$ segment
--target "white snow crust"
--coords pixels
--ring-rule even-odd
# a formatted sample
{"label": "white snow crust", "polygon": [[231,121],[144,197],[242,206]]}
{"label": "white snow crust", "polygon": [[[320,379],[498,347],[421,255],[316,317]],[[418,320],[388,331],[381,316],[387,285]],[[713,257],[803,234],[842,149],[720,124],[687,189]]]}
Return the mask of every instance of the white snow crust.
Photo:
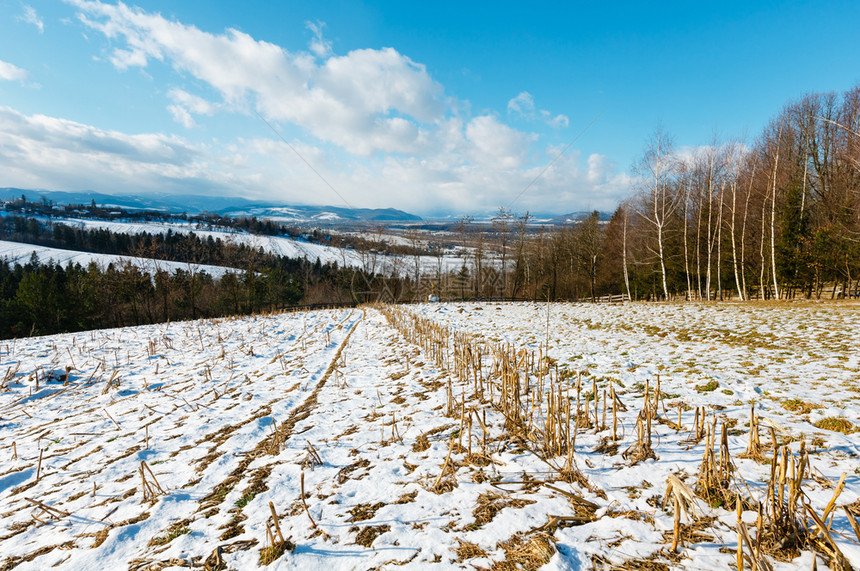
{"label": "white snow crust", "polygon": [[[667,559],[673,524],[672,511],[661,506],[669,474],[694,486],[705,444],[689,440],[694,409],[682,410],[681,431],[659,422],[653,426],[656,458],[631,465],[620,454],[634,440],[633,425],[647,380],[652,390],[659,374],[667,418],[677,419],[677,405],[700,406],[737,424],[728,439],[733,458],[753,497],[763,496],[771,465],[737,457],[746,447],[750,405],[781,428],[781,442],[795,452],[805,439],[815,477],[803,482],[807,501],[821,513],[833,496],[835,481],[847,474],[830,526],[841,551],[854,566],[860,565],[860,549],[841,506],[855,504],[860,496],[860,436],[819,429],[813,423],[825,417],[842,417],[856,424],[860,411],[860,304],[443,304],[408,306],[406,311],[479,338],[537,352],[542,345],[558,366],[580,374],[584,386],[611,381],[625,404],[618,453],[594,451],[608,432],[588,428],[577,435],[574,460],[591,487],[563,482],[546,462],[505,434],[503,414],[474,399],[471,384],[463,384],[395,330],[376,308],[290,313],[155,325],[2,341],[0,349],[0,564],[20,569],[173,569],[204,566],[219,548],[226,569],[258,569],[275,509],[281,533],[295,546],[266,566],[273,569],[487,569],[508,557],[503,544],[519,533],[533,533],[555,515],[572,515],[576,496],[598,505],[594,521],[551,529],[555,552],[542,569],[592,569],[598,557],[619,566],[630,560],[667,560],[674,569],[727,569],[734,565],[737,538],[734,509],[696,502],[704,538]],[[455,398],[485,412],[490,465],[472,463],[459,445],[450,454],[449,489],[433,490],[454,439],[467,446],[459,415],[446,416],[448,379]],[[805,551],[790,561],[771,560],[776,569],[809,569],[814,555]],[[477,522],[476,508],[494,493],[500,507],[488,521]],[[783,405],[794,400],[821,407],[802,413]],[[484,551],[464,558],[457,552],[466,542]],[[475,424],[471,447],[478,449],[482,430]],[[696,390],[710,381],[719,383],[715,391]],[[757,514],[747,510],[743,519],[753,525]]]}

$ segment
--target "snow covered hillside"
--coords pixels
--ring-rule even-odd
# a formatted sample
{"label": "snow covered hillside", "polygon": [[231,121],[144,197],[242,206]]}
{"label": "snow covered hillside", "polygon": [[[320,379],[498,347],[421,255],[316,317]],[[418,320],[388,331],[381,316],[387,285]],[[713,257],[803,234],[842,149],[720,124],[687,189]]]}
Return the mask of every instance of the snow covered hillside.
{"label": "snow covered hillside", "polygon": [[[52,222],[88,229],[104,229],[116,233],[136,234],[146,232],[153,234],[164,234],[170,231],[177,233],[193,233],[204,239],[210,237],[221,240],[227,243],[242,244],[255,248],[261,248],[264,252],[289,258],[304,259],[314,262],[319,259],[321,263],[335,263],[342,267],[348,267],[390,275],[409,275],[414,267],[414,258],[410,256],[394,256],[360,252],[356,250],[330,246],[278,236],[257,235],[244,232],[234,232],[218,230],[202,230],[189,223],[143,222],[129,222],[88,219],[54,218]],[[420,256],[419,264],[422,273],[434,273],[440,262],[437,258],[430,256]],[[463,262],[462,258],[445,257],[443,269],[459,268]]]}
{"label": "snow covered hillside", "polygon": [[178,269],[197,272],[205,271],[211,276],[218,278],[231,271],[236,272],[240,271],[233,268],[201,264],[191,264],[131,256],[126,256],[90,253],[0,240],[0,260],[5,260],[13,265],[17,263],[23,265],[28,263],[33,253],[37,255],[40,262],[44,263],[50,260],[64,267],[68,264],[79,264],[83,267],[87,267],[90,263],[94,262],[102,268],[112,264],[118,267],[128,263],[145,273],[154,274],[160,269],[172,273]]}
{"label": "snow covered hillside", "polygon": [[860,328],[857,304],[592,305],[588,304],[435,304],[279,314],[96,331],[8,341],[0,347],[0,569],[326,569],[457,569],[728,568],[737,564],[739,541],[746,568],[809,569],[814,560],[860,566],[860,529],[851,528],[860,514],[860,434],[855,429],[860,407],[860,358],[854,332]]}

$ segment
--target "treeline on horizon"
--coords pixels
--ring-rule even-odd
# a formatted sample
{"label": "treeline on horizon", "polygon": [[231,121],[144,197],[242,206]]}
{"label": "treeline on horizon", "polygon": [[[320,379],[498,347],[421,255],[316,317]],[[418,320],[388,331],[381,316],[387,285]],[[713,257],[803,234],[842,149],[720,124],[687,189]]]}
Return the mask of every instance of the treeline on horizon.
{"label": "treeline on horizon", "polygon": [[[275,255],[242,242],[183,232],[148,233],[121,233],[102,228],[85,228],[44,217],[51,204],[27,202],[24,198],[14,203],[0,219],[0,239],[76,251],[134,257],[147,260],[145,269],[130,261],[119,264],[61,264],[35,256],[23,264],[0,259],[0,338],[7,338],[191,319],[243,315],[304,305],[352,304],[376,299],[372,292],[385,289],[390,299],[402,299],[409,282],[396,276],[387,278],[373,271],[380,256],[405,252],[419,255],[425,251],[418,247],[390,245],[359,236],[331,237],[319,231],[314,238],[359,251],[367,264],[359,270],[331,263]],[[204,265],[226,267],[227,271],[219,278],[200,268]],[[257,219],[245,219],[230,228],[257,229]],[[184,267],[168,270],[165,261],[182,263]],[[217,218],[206,218],[206,228],[213,227]],[[280,233],[295,238],[298,231]],[[267,233],[278,235],[270,226]]]}
{"label": "treeline on horizon", "polygon": [[[169,231],[164,234],[132,234],[112,232],[104,229],[88,229],[14,215],[0,216],[0,239],[96,253],[150,258],[149,268],[144,269],[132,263],[100,265],[61,264],[32,257],[25,265],[0,261],[0,337],[4,338],[192,319],[246,314],[292,306],[303,300],[307,303],[329,303],[349,301],[348,285],[353,274],[337,265],[276,256],[245,244]],[[233,269],[219,278],[199,269],[200,265],[226,266]],[[185,267],[169,270],[162,261],[181,262]]]}

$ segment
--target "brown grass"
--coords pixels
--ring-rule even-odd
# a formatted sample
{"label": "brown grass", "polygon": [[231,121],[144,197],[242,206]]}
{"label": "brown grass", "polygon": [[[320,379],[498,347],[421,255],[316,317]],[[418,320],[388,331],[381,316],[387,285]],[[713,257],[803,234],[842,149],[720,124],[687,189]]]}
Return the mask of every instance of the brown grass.
{"label": "brown grass", "polygon": [[831,431],[840,432],[846,434],[852,433],[858,430],[856,426],[845,418],[827,417],[816,422],[814,425],[818,428]]}
{"label": "brown grass", "polygon": [[273,562],[282,556],[287,551],[292,552],[296,547],[294,543],[293,544],[289,538],[281,542],[280,541],[269,547],[265,547],[261,549],[259,561],[259,565],[267,565]]}
{"label": "brown grass", "polygon": [[608,559],[599,555],[592,556],[592,568],[596,571],[622,570],[627,571],[670,571],[670,566],[666,562],[658,561],[654,558],[644,559],[629,559],[620,564],[614,564]]}
{"label": "brown grass", "polygon": [[110,529],[108,526],[95,534],[95,538],[92,546],[90,546],[94,549],[100,546],[107,540]]}
{"label": "brown grass", "polygon": [[705,384],[695,386],[696,391],[700,393],[709,392],[716,390],[719,386],[718,381],[712,380]]}
{"label": "brown grass", "polygon": [[377,537],[389,531],[390,531],[390,525],[384,524],[386,525],[371,526],[367,526],[358,530],[357,526],[350,529],[358,531],[355,541],[356,544],[361,545],[367,548],[370,548]]}
{"label": "brown grass", "polygon": [[785,409],[800,414],[808,414],[813,410],[823,408],[821,405],[813,403],[806,402],[800,399],[790,399],[783,402],[781,406]]}
{"label": "brown grass", "polygon": [[550,561],[555,552],[554,544],[555,540],[550,534],[540,532],[529,534],[518,533],[507,540],[499,543],[498,547],[504,551],[506,556],[505,560],[494,563],[491,568],[494,571],[513,571],[517,570],[528,571],[535,571]]}
{"label": "brown grass", "polygon": [[342,484],[346,482],[351,477],[351,473],[356,470],[361,468],[365,468],[370,466],[370,461],[366,459],[362,459],[341,469],[336,476],[336,480],[338,484]]}
{"label": "brown grass", "polygon": [[377,511],[386,505],[381,502],[374,504],[360,504],[347,511],[352,516],[346,522],[351,523],[372,519]]}
{"label": "brown grass", "polygon": [[393,503],[397,504],[404,504],[414,502],[418,494],[418,490],[414,490],[416,491],[402,494],[398,500]]}
{"label": "brown grass", "polygon": [[456,562],[461,563],[468,559],[487,557],[487,552],[476,544],[461,540],[460,538],[456,538],[459,545],[458,547],[454,549],[457,556]]}
{"label": "brown grass", "polygon": [[153,537],[149,542],[147,546],[157,546],[166,545],[181,535],[190,533],[188,525],[191,521],[186,519],[170,525],[167,529],[165,535]]}
{"label": "brown grass", "polygon": [[513,498],[500,494],[492,492],[488,492],[480,495],[478,499],[477,504],[472,513],[475,520],[475,524],[482,526],[492,521],[497,514],[504,509],[510,507],[518,509],[537,502],[530,500]]}

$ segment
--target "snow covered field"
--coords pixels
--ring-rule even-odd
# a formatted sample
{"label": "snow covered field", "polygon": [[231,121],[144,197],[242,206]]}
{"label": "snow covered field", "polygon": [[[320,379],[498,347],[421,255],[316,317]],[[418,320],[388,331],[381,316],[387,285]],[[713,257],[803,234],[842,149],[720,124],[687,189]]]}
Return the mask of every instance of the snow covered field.
{"label": "snow covered field", "polygon": [[[117,233],[139,234],[145,232],[152,234],[163,234],[169,231],[176,233],[193,233],[204,239],[210,237],[230,243],[247,245],[254,248],[262,248],[266,253],[297,259],[304,258],[314,263],[318,258],[321,263],[336,263],[342,267],[350,267],[380,273],[406,275],[412,273],[414,266],[414,258],[410,256],[403,257],[379,255],[292,239],[283,237],[258,235],[248,233],[197,229],[194,224],[184,223],[129,222],[88,219],[67,219],[57,218],[52,221],[70,226],[91,229],[104,229]],[[421,256],[419,264],[422,273],[435,273],[439,260],[431,256]],[[443,269],[459,268],[462,263],[462,258],[445,257]],[[397,237],[385,236],[386,239]]]}
{"label": "snow covered field", "polygon": [[200,264],[191,264],[131,256],[89,253],[0,240],[0,260],[5,260],[12,264],[19,263],[23,265],[28,263],[33,253],[37,254],[40,262],[45,263],[51,260],[65,268],[68,264],[79,264],[83,267],[87,267],[92,261],[101,267],[107,267],[110,263],[119,266],[128,263],[145,273],[154,274],[160,269],[172,273],[177,269],[199,272],[204,271],[213,277],[220,278],[227,272],[238,271],[232,268]]}
{"label": "snow covered field", "polygon": [[[681,502],[689,513],[679,519],[680,542],[672,551],[675,507],[663,504],[668,479],[696,492],[710,427],[726,426],[728,488],[742,496],[745,527],[756,544],[758,514],[754,505],[777,506],[768,496],[774,436],[792,468],[804,446],[810,467],[798,472],[800,485],[788,491],[805,502],[824,519],[819,554],[838,549],[846,562],[860,568],[860,547],[849,517],[860,512],[860,438],[854,430],[860,410],[859,306],[855,304],[615,305],[526,304],[432,304],[398,308],[325,311],[167,324],[24,339],[0,344],[0,566],[5,569],[158,569],[175,568],[392,569],[397,568],[592,569],[623,565],[639,569],[715,569],[735,566],[738,535],[735,507],[699,497]],[[776,551],[755,555],[778,569],[810,569],[811,550]],[[653,454],[637,459],[626,453],[637,444],[636,423],[646,408],[654,413],[649,433]],[[751,403],[759,416],[761,439],[758,457],[747,458]],[[617,427],[604,409],[606,389],[616,391]],[[565,452],[548,453],[549,434],[565,434]],[[550,427],[548,412],[554,406],[562,422]],[[696,413],[703,410],[704,434],[697,434]]]}

